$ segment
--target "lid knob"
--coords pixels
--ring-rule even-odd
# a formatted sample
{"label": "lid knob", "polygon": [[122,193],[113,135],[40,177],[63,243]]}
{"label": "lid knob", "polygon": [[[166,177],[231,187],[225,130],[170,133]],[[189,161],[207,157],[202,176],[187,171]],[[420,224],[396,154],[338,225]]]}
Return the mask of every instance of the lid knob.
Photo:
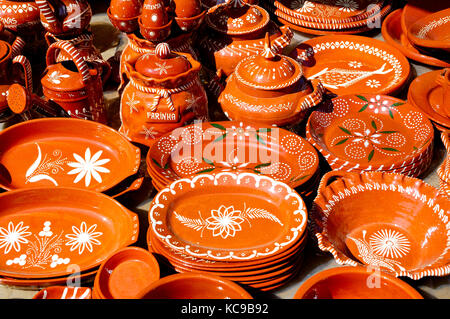
{"label": "lid knob", "polygon": [[166,43],[159,43],[156,47],[155,52],[156,56],[161,59],[165,59],[169,57],[171,53],[171,51],[169,45]]}
{"label": "lid knob", "polygon": [[235,8],[240,8],[245,6],[246,4],[247,3],[243,0],[228,0],[228,5],[233,6]]}
{"label": "lid knob", "polygon": [[264,51],[262,54],[263,57],[269,60],[273,60],[277,55],[272,49],[270,37],[268,32],[266,32],[264,46]]}

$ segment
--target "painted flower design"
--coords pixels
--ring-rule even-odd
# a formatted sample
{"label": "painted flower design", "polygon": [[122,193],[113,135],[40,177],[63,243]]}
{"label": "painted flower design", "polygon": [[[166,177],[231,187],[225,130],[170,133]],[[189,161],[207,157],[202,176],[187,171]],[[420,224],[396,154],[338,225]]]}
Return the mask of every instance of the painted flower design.
{"label": "painted flower design", "polygon": [[0,227],[0,249],[4,249],[4,254],[8,254],[13,248],[16,252],[20,252],[20,244],[28,244],[28,239],[25,238],[29,236],[33,233],[28,232],[29,226],[24,226],[22,221],[15,226],[12,222],[8,222],[8,228]]}
{"label": "painted flower design", "polygon": [[91,184],[92,176],[98,183],[102,183],[102,176],[98,173],[110,173],[110,170],[102,166],[110,162],[110,159],[99,159],[104,151],[100,150],[91,157],[91,151],[88,147],[85,152],[85,158],[75,153],[73,155],[76,161],[67,164],[74,169],[67,173],[70,175],[78,174],[74,181],[75,185],[84,178],[85,180],[85,185],[87,188]]}
{"label": "painted flower design", "polygon": [[356,69],[359,68],[361,68],[362,67],[362,63],[358,61],[351,61],[347,64],[351,67]]}
{"label": "painted flower design", "polygon": [[228,237],[234,237],[237,231],[241,231],[242,229],[241,224],[245,221],[240,215],[242,211],[235,210],[233,206],[228,207],[220,206],[219,209],[211,211],[211,216],[206,219],[207,225],[208,223],[207,229],[212,230],[214,237],[220,236],[225,239]]}
{"label": "painted flower design", "polygon": [[233,20],[231,24],[232,24],[233,27],[238,28],[242,27],[243,23],[243,20],[241,18],[237,18]]}
{"label": "painted flower design", "polygon": [[407,238],[402,234],[398,232],[391,229],[383,229],[371,235],[369,239],[369,242],[372,247],[374,252],[384,257],[396,258],[400,258],[406,255],[410,250],[410,244]]}
{"label": "painted flower design", "polygon": [[369,101],[368,108],[374,111],[374,113],[378,114],[378,113],[387,111],[389,108],[389,101],[385,100],[382,100],[380,95],[378,95],[374,98],[369,99]]}
{"label": "painted flower design", "polygon": [[253,24],[254,23],[258,20],[257,19],[253,14],[250,14],[246,16],[246,19],[248,22]]}
{"label": "painted flower design", "polygon": [[226,168],[221,169],[221,171],[235,171],[240,169],[245,168],[250,164],[248,163],[238,163],[240,162],[238,157],[236,155],[231,161],[225,162],[220,162],[221,165]]}
{"label": "painted flower design", "polygon": [[312,2],[304,0],[296,0],[291,2],[291,9],[293,9],[298,12],[312,12],[315,6]]}
{"label": "painted flower design", "polygon": [[367,80],[366,85],[367,86],[371,88],[377,88],[381,86],[381,85],[380,81],[372,79],[368,79],[370,80]]}
{"label": "painted flower design", "polygon": [[73,234],[68,234],[65,236],[68,240],[65,245],[70,246],[70,252],[78,249],[78,253],[81,255],[86,248],[89,252],[93,252],[93,245],[101,245],[101,242],[97,238],[104,234],[101,232],[96,232],[97,225],[95,224],[88,228],[85,222],[81,222],[80,228],[73,226],[72,227]]}
{"label": "painted flower design", "polygon": [[379,139],[382,135],[378,133],[373,133],[368,129],[366,129],[363,133],[355,132],[353,133],[355,137],[352,142],[359,143],[363,143],[366,148],[373,144],[380,144],[380,140]]}
{"label": "painted flower design", "polygon": [[336,6],[340,7],[339,10],[345,12],[352,12],[358,9],[358,5],[355,1],[351,0],[337,0],[336,2]]}
{"label": "painted flower design", "polygon": [[69,75],[60,73],[59,71],[54,71],[48,75],[49,80],[53,83],[56,84],[61,84],[61,79],[67,78],[71,77]]}
{"label": "painted flower design", "polygon": [[239,127],[233,126],[231,127],[232,135],[233,136],[238,136],[236,137],[240,140],[242,140],[246,137],[249,137],[250,133],[249,131],[253,129],[252,128],[251,126],[244,127],[244,124],[241,122],[239,125]]}
{"label": "painted flower design", "polygon": [[159,72],[159,75],[168,74],[168,69],[172,68],[172,65],[167,65],[167,63],[165,62],[161,63],[155,63],[157,66],[156,71]]}

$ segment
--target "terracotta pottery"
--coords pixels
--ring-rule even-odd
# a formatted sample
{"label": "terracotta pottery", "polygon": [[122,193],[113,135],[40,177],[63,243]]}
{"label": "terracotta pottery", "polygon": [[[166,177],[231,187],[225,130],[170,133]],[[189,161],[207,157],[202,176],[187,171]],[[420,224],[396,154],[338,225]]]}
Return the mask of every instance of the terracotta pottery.
{"label": "terracotta pottery", "polygon": [[18,36],[9,30],[5,28],[4,24],[3,24],[1,18],[0,21],[0,40],[3,41],[8,42],[11,46],[12,53],[12,57],[14,57],[23,53],[24,48],[26,44],[24,40],[19,36]]}
{"label": "terracotta pottery", "polygon": [[304,76],[301,65],[292,58],[276,54],[271,48],[270,41],[267,33],[265,42],[266,50],[260,55],[254,55],[244,59],[238,64],[235,70],[227,80],[226,86],[219,98],[219,102],[226,116],[232,120],[246,121],[265,126],[285,126],[297,124],[302,121],[310,109],[322,102],[323,87],[319,80],[308,81]]}
{"label": "terracotta pottery", "polygon": [[103,262],[97,274],[94,285],[98,295],[101,299],[134,299],[146,288],[151,284],[160,278],[160,272],[158,263],[154,256],[147,251],[141,248],[135,247],[127,247],[114,253]]}
{"label": "terracotta pottery", "polygon": [[409,27],[407,35],[414,45],[421,47],[436,49],[443,49],[450,52],[450,8],[428,15],[417,21]]}
{"label": "terracotta pottery", "polygon": [[[96,121],[102,123],[107,121],[103,95],[103,85],[100,71],[98,67],[90,67],[88,63],[84,60],[82,54],[69,41],[59,41],[51,44],[47,52],[47,67],[41,80],[44,95],[48,99],[60,105],[71,116],[77,118]],[[59,51],[63,51],[65,55],[71,58],[71,63],[61,62],[57,63],[56,59]]]}
{"label": "terracotta pottery", "polygon": [[[163,242],[170,247],[180,252],[196,257],[212,260],[256,260],[283,252],[295,243],[305,230],[307,214],[303,201],[298,194],[285,184],[264,176],[248,173],[237,174],[224,172],[216,175],[201,174],[191,179],[182,179],[173,183],[167,188],[160,191],[154,199],[149,214],[150,230]],[[231,222],[224,226],[220,224],[223,218],[229,218]],[[168,206],[168,201],[176,204]],[[276,193],[270,190],[276,187]],[[192,223],[196,223],[196,227],[192,228]],[[189,201],[183,200],[190,197]],[[253,222],[257,219],[258,223]]]}
{"label": "terracotta pottery", "polygon": [[120,132],[131,140],[148,146],[152,145],[155,139],[173,130],[197,119],[207,119],[207,98],[198,76],[201,65],[188,54],[171,51],[167,43],[160,43],[154,53],[149,53],[125,63],[130,79],[122,94],[120,111],[122,124]]}
{"label": "terracotta pottery", "polygon": [[401,100],[387,96],[363,94],[365,95],[344,95],[331,100],[329,104],[312,113],[308,121],[306,134],[307,140],[315,146],[325,157],[327,161],[334,169],[345,170],[387,170],[397,168],[402,168],[406,165],[410,165],[422,158],[421,154],[427,151],[433,144],[434,133],[432,125],[425,115],[413,106]]}
{"label": "terracotta pottery", "polygon": [[381,41],[366,37],[347,35],[336,35],[319,37],[308,40],[299,45],[290,55],[302,64],[305,76],[309,79],[320,79],[325,88],[338,95],[367,93],[386,94],[393,94],[402,88],[409,76],[410,66],[408,61],[400,51]]}
{"label": "terracotta pottery", "polygon": [[36,0],[36,5],[39,6],[41,22],[46,31],[58,36],[78,35],[82,33],[86,30],[90,23],[92,15],[92,11],[89,2],[86,0]]}
{"label": "terracotta pottery", "polygon": [[[81,272],[99,266],[111,253],[136,241],[139,227],[137,215],[133,213],[106,195],[90,191],[72,188],[35,188],[4,193],[0,195],[0,229],[4,235],[0,239],[3,243],[1,259],[0,275],[18,278],[47,278],[71,275],[69,264],[77,264]],[[15,234],[14,239],[10,239],[11,234]]]}
{"label": "terracotta pottery", "polygon": [[429,56],[424,54],[420,52],[410,43],[408,38],[403,32],[401,25],[401,21],[403,9],[398,9],[393,12],[387,16],[382,25],[382,34],[385,41],[399,50],[408,58],[422,63],[434,66],[443,67],[450,67],[450,63],[448,63],[435,57]]}
{"label": "terracotta pottery", "polygon": [[192,0],[188,1],[184,0],[173,0],[174,10],[176,16],[180,18],[188,18],[193,17],[199,15],[202,11],[201,4],[200,0]]}
{"label": "terracotta pottery", "polygon": [[191,273],[189,274],[177,274],[168,276],[157,281],[148,287],[145,292],[140,295],[138,299],[252,299],[251,295],[238,285],[228,280],[216,276]]}
{"label": "terracotta pottery", "polygon": [[22,289],[41,289],[45,287],[50,287],[58,285],[64,285],[73,284],[77,282],[80,282],[87,285],[93,280],[97,272],[97,268],[94,268],[94,270],[89,270],[85,272],[79,273],[72,273],[68,275],[62,277],[58,277],[38,279],[21,279],[8,277],[4,277],[0,276],[0,284],[13,288],[18,287]]}
{"label": "terracotta pottery", "polygon": [[165,6],[163,0],[145,0],[142,11],[142,13],[138,19],[140,30],[142,36],[149,41],[158,42],[163,41],[168,38],[171,33],[172,27],[173,18],[169,18],[168,13]]}
{"label": "terracotta pottery", "polygon": [[243,57],[260,54],[264,51],[264,36],[268,31],[274,48],[277,52],[281,52],[284,47],[288,46],[294,34],[286,27],[279,28],[270,19],[268,12],[259,6],[247,4],[240,0],[231,0],[226,3],[216,5],[209,10],[205,18],[204,29],[198,37],[198,47],[203,66],[204,65],[212,70],[222,70],[225,76],[229,76]]}
{"label": "terracotta pottery", "polygon": [[450,78],[450,69],[445,69],[428,72],[414,79],[409,87],[408,96],[408,102],[416,107],[426,114],[431,121],[439,126],[438,129],[450,129]]}
{"label": "terracotta pottery", "polygon": [[142,11],[143,1],[141,0],[111,0],[109,8],[109,11],[112,16],[119,19],[135,19],[141,15]]}
{"label": "terracotta pottery", "polygon": [[193,17],[184,17],[186,18],[179,17],[175,17],[175,21],[181,30],[185,32],[189,32],[193,31],[199,27],[203,21],[205,16],[206,16],[206,10]]}
{"label": "terracotta pottery", "polygon": [[339,267],[325,270],[318,273],[308,279],[300,286],[293,299],[424,299],[416,290],[406,283],[397,278],[370,268],[358,266],[354,267],[346,266],[348,267]]}
{"label": "terracotta pottery", "polygon": [[137,173],[140,163],[140,150],[129,142],[115,130],[95,122],[74,119],[60,118],[49,118],[29,121],[12,126],[0,132],[0,161],[1,165],[0,176],[0,186],[5,189],[12,190],[16,189],[55,186],[77,187],[102,192],[110,189],[128,177]]}
{"label": "terracotta pottery", "polygon": [[4,41],[0,41],[0,122],[5,121],[12,117],[14,115],[8,107],[7,98],[7,92],[10,86],[15,82],[20,81],[20,77],[15,73],[11,73],[14,71],[12,65],[19,65],[22,70],[24,80],[27,90],[31,91],[33,87],[32,80],[32,71],[31,64],[25,56],[19,55],[14,55],[13,47]]}
{"label": "terracotta pottery", "polygon": [[52,286],[39,291],[32,299],[91,299],[91,289],[86,287],[78,287],[56,286]]}
{"label": "terracotta pottery", "polygon": [[31,30],[40,24],[39,9],[35,1],[23,0],[0,0],[0,20],[7,29],[20,33]]}
{"label": "terracotta pottery", "polygon": [[372,29],[366,26],[352,29],[336,30],[331,30],[313,29],[299,26],[292,23],[283,19],[278,17],[278,21],[283,24],[294,30],[301,32],[305,34],[316,35],[350,35],[363,33],[372,30]]}
{"label": "terracotta pottery", "polygon": [[[297,135],[286,130],[276,128],[251,126],[241,122],[220,122],[195,124],[178,129],[161,137],[153,145],[147,154],[147,166],[150,176],[167,186],[172,182],[182,178],[192,177],[202,173],[216,174],[224,171],[233,172],[250,172],[264,175],[285,183],[293,188],[305,185],[315,177],[319,169],[319,159],[314,147]],[[208,156],[208,151],[213,145],[216,153]],[[199,147],[201,151],[200,157],[196,151]]]}
{"label": "terracotta pottery", "polygon": [[417,280],[425,276],[444,276],[450,273],[450,257],[448,236],[450,200],[439,194],[438,189],[432,187],[420,180],[402,175],[377,172],[363,173],[351,173],[335,171],[324,175],[311,212],[312,227],[321,250],[331,252],[338,264],[355,266],[359,264],[365,264],[397,276],[404,276]]}

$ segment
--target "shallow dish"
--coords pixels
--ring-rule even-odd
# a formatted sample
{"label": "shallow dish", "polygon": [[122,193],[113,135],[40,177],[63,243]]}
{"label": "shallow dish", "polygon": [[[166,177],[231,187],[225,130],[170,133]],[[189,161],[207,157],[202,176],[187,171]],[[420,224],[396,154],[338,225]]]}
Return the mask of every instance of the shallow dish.
{"label": "shallow dish", "polygon": [[312,225],[320,250],[331,252],[338,264],[355,266],[361,264],[372,266],[396,276],[405,276],[415,280],[428,276],[447,276],[450,272],[450,235],[447,230],[450,226],[450,200],[439,194],[439,190],[418,179],[396,174],[373,172],[361,174],[335,171],[325,174],[321,182],[318,195],[314,202],[311,214]]}
{"label": "shallow dish", "polygon": [[39,279],[72,275],[70,264],[77,264],[81,272],[97,267],[112,252],[135,242],[137,238],[139,225],[137,215],[133,213],[108,196],[95,192],[73,188],[64,188],[38,188],[19,190],[0,194],[0,245],[2,253],[0,257],[0,275],[21,279]]}
{"label": "shallow dish", "polygon": [[295,24],[285,20],[279,17],[277,17],[280,23],[284,24],[292,29],[306,34],[317,35],[323,36],[324,35],[349,35],[360,34],[369,31],[373,29],[366,26],[357,28],[347,29],[333,30],[315,29],[299,26]]}
{"label": "shallow dish", "polygon": [[346,266],[348,267],[339,267],[325,270],[318,273],[308,279],[300,286],[293,299],[423,299],[423,297],[413,288],[401,280],[397,278],[370,268],[358,266],[354,267]]}
{"label": "shallow dish", "polygon": [[91,299],[91,289],[87,287],[79,287],[57,286],[53,286],[44,289],[38,292],[32,299]]}
{"label": "shallow dish", "polygon": [[405,56],[398,50],[382,41],[366,37],[347,35],[334,35],[317,37],[306,41],[299,45],[290,55],[298,60],[302,65],[305,76],[309,79],[320,79],[323,86],[333,93],[340,95],[349,94],[393,94],[402,88],[410,74],[410,65]]}

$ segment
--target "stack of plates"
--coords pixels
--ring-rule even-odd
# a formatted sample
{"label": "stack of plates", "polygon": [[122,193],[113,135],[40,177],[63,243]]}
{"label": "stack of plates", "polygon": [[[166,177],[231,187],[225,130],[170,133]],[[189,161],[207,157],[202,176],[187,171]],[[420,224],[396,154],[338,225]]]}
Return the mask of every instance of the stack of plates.
{"label": "stack of plates", "polygon": [[307,212],[303,201],[299,195],[287,185],[265,176],[249,173],[236,174],[224,172],[214,175],[202,174],[190,179],[181,179],[162,190],[156,195],[149,212],[149,229],[147,235],[148,246],[151,251],[164,257],[164,261],[179,272],[192,272],[213,274],[263,291],[275,289],[284,285],[298,273],[302,262],[306,239]]}
{"label": "stack of plates", "polygon": [[392,7],[392,0],[321,0],[317,1],[297,0],[282,0],[273,2],[275,7],[271,11],[277,16],[280,22],[294,29],[305,33],[318,35],[329,34],[353,34],[365,32],[375,28],[381,28],[381,21],[390,11]]}
{"label": "stack of plates", "polygon": [[392,173],[398,173],[415,177],[419,176],[425,172],[431,164],[433,153],[433,143],[434,133],[432,124],[420,110],[405,102],[389,96],[363,94],[365,95],[347,95],[338,97],[323,105],[321,109],[313,112],[308,121],[306,134],[307,138],[323,155],[333,170],[362,172],[367,171],[382,171]]}
{"label": "stack of plates", "polygon": [[311,144],[297,135],[289,131],[274,127],[257,127],[239,122],[229,121],[227,122],[218,122],[194,124],[174,131],[159,138],[150,149],[147,155],[147,166],[148,172],[156,189],[161,190],[173,182],[183,178],[195,176],[202,173],[208,173],[214,175],[221,172],[249,172],[266,176],[287,184],[294,189],[306,200],[313,196],[320,179],[319,158],[317,152]]}

